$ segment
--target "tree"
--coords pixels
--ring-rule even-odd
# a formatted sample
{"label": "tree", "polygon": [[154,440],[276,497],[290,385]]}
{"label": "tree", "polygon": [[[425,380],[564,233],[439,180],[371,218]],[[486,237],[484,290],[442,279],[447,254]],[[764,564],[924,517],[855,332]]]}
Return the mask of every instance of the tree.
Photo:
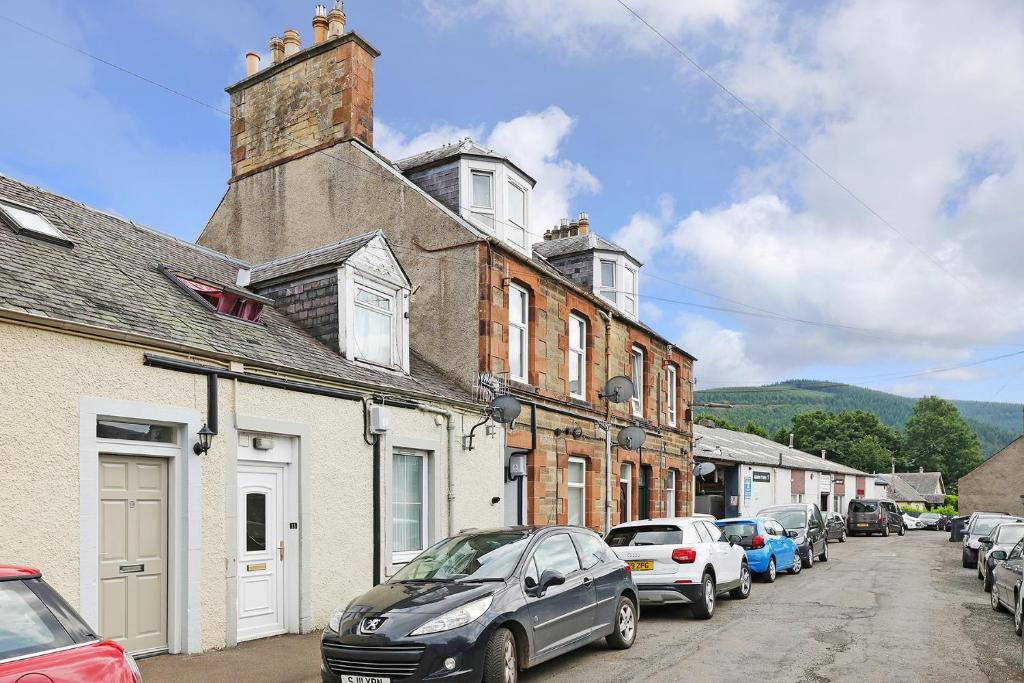
{"label": "tree", "polygon": [[766,439],[770,437],[766,429],[752,421],[748,421],[744,431],[748,433],[756,435]]}
{"label": "tree", "polygon": [[830,459],[866,472],[888,471],[895,459],[898,467],[902,464],[901,447],[901,438],[898,433],[885,425],[873,414],[859,410],[847,410],[839,413],[816,411],[795,415],[792,421],[796,447],[809,453],[819,455],[822,449],[826,450]]}
{"label": "tree", "polygon": [[978,436],[952,403],[934,396],[923,398],[916,403],[905,427],[905,455],[910,469],[922,468],[926,471],[940,471],[950,492],[955,492],[959,478],[983,462]]}

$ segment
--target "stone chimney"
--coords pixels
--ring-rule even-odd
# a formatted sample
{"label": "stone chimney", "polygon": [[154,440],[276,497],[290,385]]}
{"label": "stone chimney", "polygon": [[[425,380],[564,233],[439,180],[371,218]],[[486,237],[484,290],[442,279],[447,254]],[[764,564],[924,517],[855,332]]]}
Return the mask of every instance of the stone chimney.
{"label": "stone chimney", "polygon": [[246,58],[247,76],[251,76],[258,72],[259,70],[260,57],[258,53],[254,52],[248,52]]}
{"label": "stone chimney", "polygon": [[581,235],[587,235],[589,232],[589,217],[587,212],[581,211],[578,218],[578,233]]}
{"label": "stone chimney", "polygon": [[271,66],[260,71],[247,59],[247,78],[227,88],[231,98],[231,181],[351,140],[373,147],[373,100],[374,60],[381,54],[355,32],[344,33],[345,16],[340,0],[328,15],[322,5],[317,7],[313,20],[314,44],[303,50],[298,31],[289,28],[281,38],[275,37],[270,40]]}
{"label": "stone chimney", "polygon": [[924,471],[923,466],[919,466],[919,473],[923,473]]}

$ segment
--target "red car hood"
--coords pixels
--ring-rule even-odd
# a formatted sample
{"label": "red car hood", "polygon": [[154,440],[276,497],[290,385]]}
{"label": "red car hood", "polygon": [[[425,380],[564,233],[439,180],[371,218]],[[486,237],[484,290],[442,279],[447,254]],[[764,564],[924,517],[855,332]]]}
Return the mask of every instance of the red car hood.
{"label": "red car hood", "polygon": [[[135,683],[134,675],[124,657],[122,647],[110,641],[102,641],[70,647],[0,664],[0,683],[13,683],[21,678],[21,683],[81,683],[87,681],[91,683]],[[37,674],[25,678],[26,674]]]}

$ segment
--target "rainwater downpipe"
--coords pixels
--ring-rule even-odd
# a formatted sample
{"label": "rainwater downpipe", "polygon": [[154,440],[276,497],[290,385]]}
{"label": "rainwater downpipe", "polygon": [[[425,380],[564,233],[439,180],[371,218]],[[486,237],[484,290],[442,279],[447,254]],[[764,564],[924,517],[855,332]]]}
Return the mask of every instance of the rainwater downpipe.
{"label": "rainwater downpipe", "polygon": [[[604,427],[605,435],[605,503],[604,528],[606,534],[611,528],[612,482],[612,455],[611,432],[611,402],[606,400],[606,411]],[[605,355],[606,383],[611,377],[611,314],[599,309],[596,311],[605,321]]]}
{"label": "rainwater downpipe", "polygon": [[442,416],[446,420],[447,436],[447,536],[455,535],[454,503],[456,498],[455,479],[455,457],[457,444],[456,429],[453,413],[447,410],[424,404],[419,404],[418,409],[425,412]]}

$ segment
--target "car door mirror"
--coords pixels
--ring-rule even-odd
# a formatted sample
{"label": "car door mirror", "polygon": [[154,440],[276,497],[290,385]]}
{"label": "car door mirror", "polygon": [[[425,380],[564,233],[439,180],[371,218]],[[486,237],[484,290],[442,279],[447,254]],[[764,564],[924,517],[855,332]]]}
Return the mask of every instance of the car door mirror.
{"label": "car door mirror", "polygon": [[728,541],[731,545],[735,545],[740,543],[742,539],[739,535],[732,534],[728,536]]}
{"label": "car door mirror", "polygon": [[535,589],[538,597],[542,597],[550,587],[564,584],[566,579],[564,574],[554,570],[544,570],[541,575],[539,586]]}
{"label": "car door mirror", "polygon": [[991,552],[989,556],[995,561],[1001,561],[1007,559],[1007,553],[1002,550],[996,550]]}
{"label": "car door mirror", "polygon": [[787,532],[787,536],[791,538],[796,538],[800,535],[799,534],[796,530],[791,530]]}
{"label": "car door mirror", "polygon": [[984,537],[979,538],[979,543],[991,543],[991,539],[987,536],[982,536]]}

